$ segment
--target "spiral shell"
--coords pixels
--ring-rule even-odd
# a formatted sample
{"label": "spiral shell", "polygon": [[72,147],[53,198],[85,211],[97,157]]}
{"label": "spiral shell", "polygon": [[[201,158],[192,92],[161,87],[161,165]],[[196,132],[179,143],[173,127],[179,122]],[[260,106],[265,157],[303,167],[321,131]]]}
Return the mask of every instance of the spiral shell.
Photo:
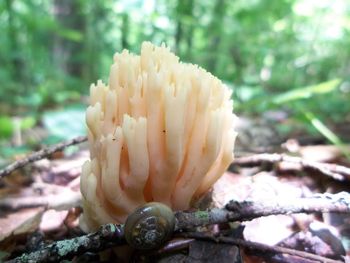
{"label": "spiral shell", "polygon": [[173,232],[175,225],[175,217],[173,211],[167,206],[161,203],[152,202],[144,205],[135,210],[127,219],[125,225],[125,238],[129,245],[137,249],[144,250],[153,249],[159,247],[170,238]]}

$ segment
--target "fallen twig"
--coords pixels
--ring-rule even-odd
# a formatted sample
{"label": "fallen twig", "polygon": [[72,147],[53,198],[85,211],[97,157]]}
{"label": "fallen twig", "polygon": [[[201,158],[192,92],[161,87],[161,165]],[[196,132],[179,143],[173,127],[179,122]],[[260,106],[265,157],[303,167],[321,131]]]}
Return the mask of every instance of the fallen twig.
{"label": "fallen twig", "polygon": [[22,159],[14,162],[9,165],[0,171],[0,178],[10,174],[11,173],[15,170],[23,167],[27,164],[30,163],[46,158],[55,152],[60,151],[69,146],[81,143],[87,140],[87,136],[80,136],[68,141],[60,143],[57,144],[47,148],[45,148],[33,153]]}
{"label": "fallen twig", "polygon": [[264,216],[281,214],[304,213],[327,212],[350,213],[350,194],[346,192],[341,192],[337,194],[316,194],[310,197],[303,198],[277,199],[272,199],[261,201],[245,201],[241,202],[232,200],[226,205],[224,209],[215,208],[207,211],[185,212],[177,212],[176,215],[177,221],[175,229],[178,230],[188,230],[198,226],[202,226],[235,221],[245,221]]}
{"label": "fallen twig", "polygon": [[211,234],[207,234],[199,232],[190,232],[186,233],[181,233],[180,236],[184,237],[197,239],[210,241],[218,243],[225,243],[240,246],[246,248],[263,252],[268,252],[276,254],[287,254],[305,259],[313,260],[315,261],[327,263],[338,263],[343,261],[335,260],[313,254],[302,251],[297,250],[278,246],[271,246],[255,242],[247,241],[242,239],[220,236],[215,236]]}
{"label": "fallen twig", "polygon": [[236,201],[231,201],[226,205],[226,209],[233,212],[233,215],[229,215],[229,219],[235,221],[248,220],[263,216],[282,214],[303,213],[311,213],[320,212],[325,213],[329,212],[346,213],[350,213],[350,194],[346,192],[341,192],[336,194],[316,194],[312,196],[303,198],[273,199],[255,202],[249,201],[238,202]]}
{"label": "fallen twig", "polygon": [[[244,221],[263,216],[279,214],[323,212],[333,212],[350,213],[350,193],[342,192],[337,194],[318,194],[308,198],[301,198],[286,200],[272,200],[268,203],[244,201],[244,202],[231,201],[222,209],[216,208],[206,211],[201,211],[187,212],[179,211],[175,213],[176,220],[175,231],[181,232],[193,229],[195,227],[237,221]],[[89,251],[100,251],[107,247],[125,244],[122,225],[107,224],[102,226],[98,232],[75,238],[69,240],[57,241],[39,250],[28,254],[24,254],[20,257],[8,262],[28,262],[29,259],[35,258],[37,262],[50,262],[60,260]],[[327,261],[331,263],[337,261]]]}
{"label": "fallen twig", "polygon": [[55,242],[40,249],[36,251],[26,254],[26,253],[21,256],[11,260],[7,261],[7,263],[16,263],[39,262],[60,262],[61,260],[82,254],[88,251],[100,251],[104,249],[112,246],[125,244],[124,234],[122,226],[111,224],[107,224],[100,227],[99,231],[82,236],[71,239],[64,240]]}
{"label": "fallen twig", "polygon": [[322,174],[341,181],[346,180],[350,180],[350,168],[344,166],[328,163],[322,163],[308,160],[297,157],[274,153],[273,154],[263,153],[265,154],[260,154],[243,157],[236,158],[232,164],[237,165],[243,167],[251,167],[258,166],[265,163],[273,164],[277,163],[282,162],[292,163],[300,165],[303,169],[311,169],[318,172]]}

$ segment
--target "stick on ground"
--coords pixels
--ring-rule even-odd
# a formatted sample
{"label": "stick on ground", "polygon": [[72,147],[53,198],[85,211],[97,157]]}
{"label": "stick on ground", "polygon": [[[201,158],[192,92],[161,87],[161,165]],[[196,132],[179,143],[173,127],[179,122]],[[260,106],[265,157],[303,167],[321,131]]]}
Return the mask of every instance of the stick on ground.
{"label": "stick on ground", "polygon": [[81,136],[65,142],[59,143],[50,147],[42,149],[38,151],[33,153],[22,159],[12,163],[0,171],[0,179],[5,176],[10,174],[11,173],[15,170],[23,167],[29,163],[30,163],[46,158],[52,154],[58,151],[60,151],[69,146],[81,143],[86,141],[88,137],[84,136]]}
{"label": "stick on ground", "polygon": [[273,154],[264,153],[262,154],[253,155],[244,157],[236,158],[232,164],[237,165],[243,167],[251,167],[258,166],[265,163],[271,164],[275,164],[280,162],[284,162],[297,164],[306,169],[311,169],[331,178],[342,181],[346,180],[350,180],[350,168],[344,166],[328,163],[322,163],[309,160],[298,157],[290,156],[282,154],[273,153]]}
{"label": "stick on ground", "polygon": [[[318,194],[308,198],[301,198],[286,200],[277,200],[267,203],[243,201],[245,202],[230,201],[225,208],[221,209],[217,208],[206,211],[183,212],[179,211],[175,213],[176,220],[175,231],[182,232],[189,230],[193,231],[194,227],[237,221],[246,221],[257,217],[280,214],[285,214],[305,212],[307,213],[318,212],[333,212],[350,213],[350,193],[343,192],[336,194]],[[14,259],[8,262],[15,263],[26,262],[30,259],[36,259],[36,262],[52,262],[76,256],[88,251],[100,251],[109,246],[117,246],[125,243],[123,235],[123,225],[106,224],[102,226],[98,232],[93,233],[67,240],[57,241],[41,249]]]}
{"label": "stick on ground", "polygon": [[277,199],[272,199],[261,201],[248,201],[248,200],[241,202],[232,200],[226,205],[224,209],[215,208],[207,211],[185,212],[177,212],[176,215],[177,220],[175,230],[189,230],[195,227],[228,222],[241,221],[247,221],[264,216],[283,214],[302,213],[330,212],[343,213],[350,213],[350,194],[346,192],[341,192],[336,194],[316,194],[312,196],[303,198]]}

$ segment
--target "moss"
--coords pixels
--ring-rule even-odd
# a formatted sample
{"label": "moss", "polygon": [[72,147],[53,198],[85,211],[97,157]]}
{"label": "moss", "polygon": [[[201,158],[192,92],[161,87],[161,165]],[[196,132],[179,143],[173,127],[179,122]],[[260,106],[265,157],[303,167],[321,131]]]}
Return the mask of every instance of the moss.
{"label": "moss", "polygon": [[204,220],[208,221],[209,219],[209,213],[206,211],[199,211],[195,213],[195,217],[199,220]]}
{"label": "moss", "polygon": [[66,255],[72,251],[72,247],[76,247],[75,245],[76,241],[72,240],[65,240],[63,241],[59,241],[56,246],[57,248],[58,255],[62,257]]}

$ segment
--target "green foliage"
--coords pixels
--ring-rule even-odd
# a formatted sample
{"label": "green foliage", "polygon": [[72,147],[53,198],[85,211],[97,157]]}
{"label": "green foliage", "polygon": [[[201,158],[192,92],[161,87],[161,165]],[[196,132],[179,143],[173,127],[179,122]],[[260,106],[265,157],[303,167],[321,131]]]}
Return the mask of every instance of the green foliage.
{"label": "green foliage", "polygon": [[339,84],[341,80],[337,79],[329,81],[323,83],[306,87],[292,90],[278,95],[274,96],[271,101],[275,104],[284,104],[291,101],[295,100],[304,99],[308,99],[315,95],[319,94],[328,93],[334,90]]}
{"label": "green foliage", "polygon": [[[81,102],[81,97],[88,93],[90,83],[100,79],[108,82],[108,73],[114,52],[127,48],[137,53],[142,42],[147,40],[157,44],[164,42],[185,61],[198,64],[208,70],[234,88],[235,109],[241,115],[257,115],[269,110],[281,109],[287,111],[294,120],[289,123],[299,122],[307,126],[312,124],[298,109],[305,109],[314,114],[327,126],[350,118],[350,25],[350,2],[345,0],[334,1],[290,0],[273,1],[265,0],[217,0],[213,1],[205,0],[158,0],[142,1],[110,0],[106,1],[36,0],[5,0],[0,3],[0,85],[0,137],[8,138],[12,132],[11,116],[29,117],[40,119],[43,112],[72,103]],[[43,121],[52,134],[58,133],[57,138],[64,138],[65,134],[80,133],[68,130],[77,128],[65,123],[63,132],[59,123],[60,115],[69,116],[70,112],[57,114],[51,111],[44,114]],[[51,117],[54,121],[49,123]]]}
{"label": "green foliage", "polygon": [[9,117],[5,116],[0,116],[0,138],[9,138],[12,134],[13,130],[13,126],[12,121]]}
{"label": "green foliage", "polygon": [[311,112],[304,112],[306,119],[310,122],[312,126],[333,144],[338,146],[341,151],[342,149],[342,151],[347,158],[350,159],[350,153],[340,138],[334,133],[318,118]]}
{"label": "green foliage", "polygon": [[52,143],[70,139],[86,134],[85,121],[85,107],[82,105],[78,105],[76,106],[67,108],[59,110],[53,111],[48,111],[44,113],[42,118],[44,126],[49,132],[49,136],[46,143]]}

